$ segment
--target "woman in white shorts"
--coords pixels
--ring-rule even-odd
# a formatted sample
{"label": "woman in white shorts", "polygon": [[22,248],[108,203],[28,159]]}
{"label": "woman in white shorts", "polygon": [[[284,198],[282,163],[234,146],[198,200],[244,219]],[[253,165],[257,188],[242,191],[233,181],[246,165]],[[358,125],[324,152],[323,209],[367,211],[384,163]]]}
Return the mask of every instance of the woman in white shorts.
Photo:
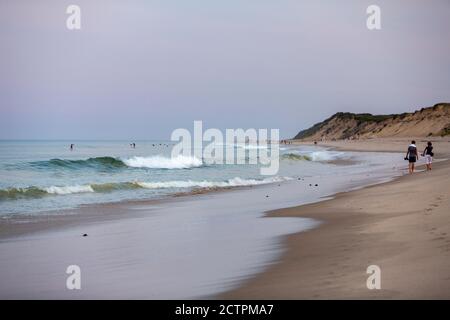
{"label": "woman in white shorts", "polygon": [[432,162],[433,156],[434,156],[432,143],[430,141],[427,143],[427,147],[424,150],[423,154],[421,155],[425,157],[425,158],[427,169],[427,171],[432,169]]}

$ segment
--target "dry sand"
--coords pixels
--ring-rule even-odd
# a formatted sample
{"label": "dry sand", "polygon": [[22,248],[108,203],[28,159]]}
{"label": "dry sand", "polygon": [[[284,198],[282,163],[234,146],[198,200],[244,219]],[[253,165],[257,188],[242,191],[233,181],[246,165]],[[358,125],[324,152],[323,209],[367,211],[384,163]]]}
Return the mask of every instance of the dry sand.
{"label": "dry sand", "polygon": [[[450,161],[435,163],[432,172],[422,172],[399,178],[394,181],[338,195],[333,199],[313,204],[274,211],[268,216],[290,216],[309,217],[322,220],[324,225],[312,230],[286,237],[287,250],[279,263],[275,264],[265,272],[247,281],[242,287],[220,296],[227,299],[350,299],[380,298],[385,299],[450,299]],[[338,141],[325,144],[339,149],[364,151],[397,151],[405,149],[408,141],[404,139],[378,139],[362,141]],[[381,290],[368,290],[366,284],[368,276],[367,266],[375,264],[381,268]],[[440,139],[434,143],[437,158],[450,157],[450,143],[445,139]],[[416,139],[420,149],[427,139]]]}
{"label": "dry sand", "polygon": [[[432,142],[438,157],[449,157],[450,153],[450,137],[432,137],[428,138],[420,137],[415,138],[379,138],[369,139],[353,140],[321,141],[317,141],[317,146],[331,147],[340,150],[355,151],[378,152],[405,152],[411,140],[415,140],[419,150],[421,153],[429,140]],[[307,145],[313,145],[312,141],[291,140],[294,144]]]}

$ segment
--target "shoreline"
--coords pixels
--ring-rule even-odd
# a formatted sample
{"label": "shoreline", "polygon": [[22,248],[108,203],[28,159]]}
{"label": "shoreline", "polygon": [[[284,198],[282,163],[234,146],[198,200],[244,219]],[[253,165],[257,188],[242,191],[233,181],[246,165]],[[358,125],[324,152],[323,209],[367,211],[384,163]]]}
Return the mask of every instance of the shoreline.
{"label": "shoreline", "polygon": [[[383,223],[389,214],[381,215],[361,215],[361,210],[352,210],[345,212],[345,205],[341,209],[342,202],[356,202],[367,193],[377,188],[382,191],[396,185],[401,181],[419,177],[423,173],[417,173],[414,177],[404,176],[398,177],[392,176],[388,182],[376,182],[371,177],[365,185],[361,180],[355,187],[354,191],[340,192],[332,192],[313,203],[279,209],[282,202],[271,197],[270,202],[276,201],[277,205],[272,205],[272,209],[260,211],[260,217],[288,218],[319,222],[314,227],[292,232],[280,232],[278,239],[268,250],[281,250],[280,254],[275,255],[270,261],[263,262],[251,273],[242,277],[229,278],[226,282],[235,284],[221,293],[202,295],[203,298],[247,299],[254,298],[270,299],[323,298],[396,298],[395,290],[370,291],[370,296],[365,288],[366,272],[360,268],[369,262],[369,255],[361,258],[359,250],[369,245],[356,231],[361,232],[363,227]],[[211,192],[200,195],[201,199],[194,197],[172,197],[164,201],[147,200],[98,205],[94,208],[101,208],[104,214],[96,212],[89,217],[85,215],[72,215],[68,224],[67,216],[61,217],[60,221],[53,221],[52,216],[41,224],[46,228],[29,225],[23,227],[25,231],[30,227],[44,232],[35,237],[22,237],[28,242],[48,237],[63,240],[62,244],[76,245],[77,251],[90,250],[79,246],[92,238],[67,241],[67,238],[79,237],[85,227],[92,231],[93,240],[113,225],[125,225],[127,230],[132,230],[142,222],[146,223],[146,228],[150,226],[148,218],[153,215],[151,204],[160,203],[156,207],[163,207],[169,203],[172,211],[178,206],[186,207],[187,202],[202,207],[212,198],[217,197],[236,201],[236,188],[219,191],[231,191],[229,195],[222,192]],[[294,182],[278,190],[279,186],[272,184],[253,187],[237,187],[241,189],[254,189],[249,193],[264,198],[265,192],[275,192],[294,188],[295,194],[302,193],[301,185],[307,186],[310,181],[299,184]],[[399,246],[395,243],[381,246],[383,254],[392,255],[399,254],[394,250]],[[115,236],[99,246],[108,244],[112,241],[121,247],[120,243],[133,234],[128,232],[128,236]],[[439,179],[446,174],[439,175],[439,171],[450,169],[450,161],[437,163],[436,170]],[[13,239],[5,239],[13,245],[7,250],[8,254],[22,245]],[[92,206],[80,208],[86,212],[95,211]],[[380,238],[369,236],[369,240],[377,243]],[[401,218],[406,214],[390,214],[395,218]],[[358,286],[349,285],[349,281],[355,282],[356,273]],[[132,246],[141,246],[142,241],[134,241]],[[189,211],[201,213],[203,209],[199,211],[192,207]],[[281,220],[261,219],[269,223]],[[446,235],[440,235],[445,239],[443,246],[447,245]],[[338,288],[333,286],[334,281],[340,283]],[[334,210],[337,214],[331,214],[326,210]],[[446,190],[446,180],[441,190]],[[442,266],[450,259],[443,259]],[[446,296],[439,292],[438,297]],[[145,272],[138,268],[136,272]],[[359,204],[361,209],[366,206]],[[351,241],[357,241],[355,246]]]}
{"label": "shoreline", "polygon": [[[321,225],[317,228],[284,237],[283,245],[287,248],[280,260],[264,272],[246,281],[238,288],[217,296],[221,299],[423,299],[450,299],[450,217],[448,217],[450,198],[447,191],[449,183],[446,177],[450,176],[450,160],[434,163],[434,170],[396,177],[390,181],[347,192],[338,193],[330,199],[314,203],[267,212],[266,217],[306,217],[322,221]],[[369,275],[366,271],[369,265],[378,265],[381,270],[381,290],[367,290],[366,282]],[[365,143],[360,141],[357,150],[342,142],[325,145],[329,147],[349,151],[362,151]],[[441,155],[448,157],[450,153],[449,147],[441,145]],[[381,150],[394,150],[396,145],[381,146]]]}
{"label": "shoreline", "polygon": [[[48,299],[56,296],[69,299],[76,298],[193,298],[198,297],[210,299],[228,290],[240,287],[244,280],[253,278],[278,261],[285,249],[282,240],[284,236],[316,227],[319,222],[315,219],[297,217],[293,218],[263,219],[265,212],[283,207],[323,200],[341,190],[347,190],[382,181],[391,173],[369,175],[365,172],[352,175],[355,180],[349,180],[347,173],[333,177],[332,181],[320,176],[305,177],[278,184],[270,184],[208,193],[191,197],[172,197],[164,201],[139,201],[98,205],[93,207],[88,205],[81,208],[79,214],[62,216],[55,220],[54,216],[42,217],[42,223],[15,225],[22,229],[22,236],[1,238],[0,249],[4,258],[0,266],[5,271],[0,280],[4,289],[0,296],[10,297]],[[58,284],[64,283],[65,274],[60,271],[74,263],[83,266],[85,276],[89,281],[91,289],[73,295]],[[191,279],[180,278],[178,267],[181,261]],[[117,276],[123,280],[117,283],[112,280]],[[153,270],[153,275],[149,278],[148,269]],[[39,281],[44,273],[45,284]],[[313,187],[316,182],[321,188]],[[143,284],[142,277],[148,278]],[[212,289],[200,289],[206,286]],[[126,270],[120,266],[127,266]]]}
{"label": "shoreline", "polygon": [[[266,192],[288,188],[289,186],[260,187],[248,192],[213,193],[200,197],[186,197],[181,201],[171,201],[154,205],[140,203],[105,206],[104,214],[116,214],[124,219],[113,221],[98,220],[100,213],[91,219],[83,219],[83,214],[71,225],[65,224],[63,219],[58,227],[50,222],[42,232],[28,233],[24,236],[1,239],[0,244],[1,259],[0,267],[3,271],[0,277],[0,298],[43,299],[55,298],[62,299],[93,299],[97,298],[122,299],[164,299],[208,297],[236,286],[242,278],[246,278],[258,272],[277,257],[280,252],[278,241],[272,241],[282,235],[314,227],[316,223],[310,219],[260,219],[263,211],[256,208],[269,204],[265,196]],[[77,292],[65,290],[65,268],[74,263],[81,266],[88,289]],[[237,209],[250,195],[252,204],[248,209]],[[180,274],[180,262],[185,272]],[[86,214],[90,208],[84,208]],[[248,226],[253,230],[249,234]]]}
{"label": "shoreline", "polygon": [[[189,191],[181,191],[176,193],[164,195],[158,198],[142,199],[132,199],[122,200],[115,202],[103,202],[83,204],[73,208],[67,208],[41,211],[34,213],[30,213],[15,215],[6,215],[0,217],[0,241],[11,238],[19,237],[38,232],[42,232],[54,229],[60,229],[79,226],[83,224],[121,220],[129,217],[119,211],[122,207],[125,211],[127,206],[140,205],[148,206],[161,204],[174,203],[195,197],[212,195],[216,194],[243,190],[244,191],[256,188],[273,186],[296,180],[292,177],[283,181],[263,183],[252,185],[217,187],[195,188]],[[323,163],[346,166],[358,163],[358,161],[347,159],[333,160],[323,161]],[[91,213],[97,210],[101,213]],[[14,229],[9,227],[14,225]],[[369,184],[377,182],[370,182]]]}
{"label": "shoreline", "polygon": [[[210,189],[195,189],[190,192],[183,192],[167,195],[159,198],[151,199],[144,199],[122,200],[115,202],[105,202],[84,204],[74,208],[57,209],[49,211],[41,211],[36,213],[17,216],[5,216],[0,219],[0,241],[7,239],[24,236],[38,232],[43,232],[57,228],[64,229],[64,228],[77,227],[83,224],[121,220],[129,217],[121,212],[121,208],[135,205],[152,206],[156,206],[167,203],[173,203],[194,197],[204,195],[227,192],[237,190],[247,190],[256,186],[237,186],[235,187],[226,187]],[[8,226],[14,226],[14,230],[9,229]],[[96,209],[100,212],[93,214]],[[60,214],[56,212],[64,212],[64,214]],[[133,216],[138,218],[138,215]]]}
{"label": "shoreline", "polygon": [[443,154],[446,158],[450,157],[450,137],[415,137],[407,138],[399,137],[397,138],[379,138],[355,140],[315,141],[318,143],[314,145],[314,141],[304,140],[291,140],[293,145],[305,145],[330,148],[336,150],[343,151],[366,152],[381,152],[406,153],[406,149],[411,140],[416,140],[420,154],[425,149],[418,146],[424,146],[427,141],[432,141],[433,145],[443,150]]}

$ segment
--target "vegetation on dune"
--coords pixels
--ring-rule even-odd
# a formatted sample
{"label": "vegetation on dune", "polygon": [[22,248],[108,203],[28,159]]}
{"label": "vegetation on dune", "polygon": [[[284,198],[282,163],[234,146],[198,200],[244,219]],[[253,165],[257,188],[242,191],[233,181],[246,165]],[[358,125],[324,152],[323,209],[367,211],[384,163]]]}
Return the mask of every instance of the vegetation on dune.
{"label": "vegetation on dune", "polygon": [[300,131],[294,138],[295,139],[302,139],[313,135],[321,129],[325,124],[325,122],[320,122],[322,123],[318,123],[311,127],[311,128]]}
{"label": "vegetation on dune", "polygon": [[321,122],[317,123],[311,127],[307,129],[301,131],[293,138],[296,139],[302,139],[313,135],[317,132],[323,127],[336,116],[334,114],[333,116]]}
{"label": "vegetation on dune", "polygon": [[440,133],[441,137],[442,136],[450,135],[450,122],[445,128],[444,127]]}
{"label": "vegetation on dune", "polygon": [[354,119],[360,123],[369,122],[373,122],[378,123],[394,117],[396,115],[390,114],[392,115],[373,115],[369,113],[363,113],[359,114],[339,112],[334,115],[335,118],[346,120]]}
{"label": "vegetation on dune", "polygon": [[[323,121],[324,122],[317,123],[311,127],[305,130],[300,131],[293,139],[301,139],[306,138],[313,135],[318,132],[326,125],[331,121],[335,119],[338,120],[356,120],[358,126],[362,124],[371,122],[378,123],[383,121],[394,117],[396,115],[373,115],[369,113],[364,113],[358,114],[347,112],[338,112],[331,117]],[[354,128],[348,126],[343,132],[350,135]],[[331,129],[327,127],[327,133],[329,133]]]}

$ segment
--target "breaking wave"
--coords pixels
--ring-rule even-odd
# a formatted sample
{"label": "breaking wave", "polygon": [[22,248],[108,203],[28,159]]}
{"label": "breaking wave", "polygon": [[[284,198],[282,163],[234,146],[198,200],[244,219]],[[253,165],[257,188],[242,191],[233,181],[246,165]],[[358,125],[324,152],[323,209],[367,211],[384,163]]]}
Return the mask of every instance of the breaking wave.
{"label": "breaking wave", "polygon": [[77,185],[73,186],[61,186],[39,187],[32,186],[30,187],[20,188],[16,188],[0,189],[0,200],[9,200],[29,198],[40,198],[45,196],[54,194],[63,195],[71,194],[75,193],[94,192],[93,188],[89,185]]}
{"label": "breaking wave", "polygon": [[281,156],[282,159],[285,160],[300,161],[304,160],[308,161],[312,161],[312,159],[310,156],[306,155],[302,155],[294,153],[289,153]]}
{"label": "breaking wave", "polygon": [[344,155],[343,154],[342,152],[329,151],[315,151],[310,154],[312,161],[332,161],[340,158]]}
{"label": "breaking wave", "polygon": [[332,161],[338,159],[342,157],[343,153],[339,152],[329,151],[312,151],[314,152],[296,153],[287,153],[282,155],[281,158],[282,160],[301,161],[308,161],[321,162]]}
{"label": "breaking wave", "polygon": [[188,168],[199,167],[203,165],[202,161],[194,157],[189,157],[180,155],[172,158],[162,156],[140,157],[136,156],[131,158],[125,159],[110,157],[97,157],[84,160],[53,159],[45,161],[30,162],[31,166],[45,169],[46,168],[84,169],[85,168],[90,168],[102,170],[109,169],[116,169],[129,167],[134,168],[166,169],[184,169]]}
{"label": "breaking wave", "polygon": [[263,179],[259,180],[255,179],[244,179],[237,177],[224,181],[194,181],[190,180],[184,181],[178,181],[156,182],[137,182],[141,187],[151,189],[178,188],[191,188],[195,187],[202,188],[219,188],[232,187],[245,186],[266,184],[285,181],[289,180],[292,178],[284,177],[276,177]]}
{"label": "breaking wave", "polygon": [[127,166],[122,160],[115,158],[105,156],[107,157],[99,157],[91,158],[84,160],[73,160],[57,159],[53,159],[46,161],[42,161],[32,162],[31,165],[35,167],[44,168],[59,168],[76,169],[91,168],[102,169],[107,169],[122,168]]}
{"label": "breaking wave", "polygon": [[202,166],[203,162],[199,159],[195,157],[192,157],[180,155],[179,156],[170,158],[161,156],[143,157],[133,157],[122,161],[128,166],[135,168],[140,168],[163,169],[184,169],[198,167]]}
{"label": "breaking wave", "polygon": [[109,192],[117,190],[148,189],[172,189],[195,188],[219,188],[247,186],[266,184],[291,180],[289,177],[273,177],[259,180],[257,179],[245,179],[238,177],[223,181],[209,181],[205,180],[201,181],[188,180],[184,181],[180,180],[155,182],[121,182],[115,183],[93,184],[66,186],[37,187],[33,186],[24,188],[16,188],[0,189],[0,201],[5,200],[9,200],[29,198],[39,198],[50,195],[66,195],[80,193]]}

